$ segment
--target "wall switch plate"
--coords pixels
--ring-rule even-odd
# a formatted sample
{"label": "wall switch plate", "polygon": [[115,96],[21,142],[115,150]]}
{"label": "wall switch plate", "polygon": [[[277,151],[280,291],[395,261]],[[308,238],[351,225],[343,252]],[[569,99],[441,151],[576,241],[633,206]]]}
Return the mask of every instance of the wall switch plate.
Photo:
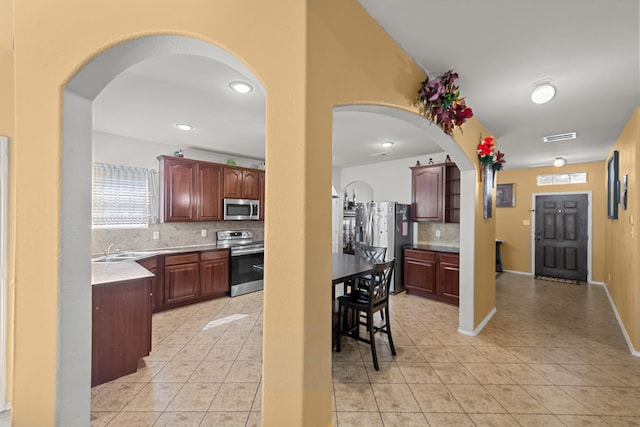
{"label": "wall switch plate", "polygon": [[153,238],[154,240],[158,240],[160,237],[160,232],[158,231],[154,231],[153,234]]}
{"label": "wall switch plate", "polygon": [[526,226],[530,226],[530,220],[523,220],[523,225]]}
{"label": "wall switch plate", "polygon": [[206,237],[207,235],[207,231],[206,229],[202,229],[201,231],[201,235],[202,237]]}
{"label": "wall switch plate", "polygon": [[435,232],[435,236],[438,238],[441,237],[441,232],[440,230],[436,230]]}

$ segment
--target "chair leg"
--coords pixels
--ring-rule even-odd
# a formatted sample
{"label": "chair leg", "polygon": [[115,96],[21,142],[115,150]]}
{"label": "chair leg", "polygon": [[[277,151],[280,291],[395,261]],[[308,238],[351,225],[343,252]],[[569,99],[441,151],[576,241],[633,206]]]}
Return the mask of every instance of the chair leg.
{"label": "chair leg", "polygon": [[375,341],[375,329],[373,323],[373,313],[367,313],[367,327],[369,331],[369,336],[373,361],[375,370],[378,371],[379,369]]}
{"label": "chair leg", "polygon": [[390,325],[390,317],[388,311],[388,307],[382,310],[381,313],[385,313],[386,315],[386,321],[385,323],[386,331],[388,338],[389,344],[392,354],[392,355],[396,355],[396,351],[394,346],[393,341]]}
{"label": "chair leg", "polygon": [[342,327],[341,323],[342,319],[342,305],[339,305],[338,310],[337,328],[336,347],[336,352],[340,352],[341,350],[341,345]]}

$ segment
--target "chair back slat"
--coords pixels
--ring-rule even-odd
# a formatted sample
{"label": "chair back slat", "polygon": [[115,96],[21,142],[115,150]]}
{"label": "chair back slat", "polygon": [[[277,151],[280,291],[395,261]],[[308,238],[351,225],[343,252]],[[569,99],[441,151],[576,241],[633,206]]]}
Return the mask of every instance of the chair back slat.
{"label": "chair back slat", "polygon": [[385,262],[377,263],[371,273],[371,280],[368,286],[368,290],[370,302],[370,305],[375,306],[383,302],[388,298],[392,275],[394,267],[395,259]]}
{"label": "chair back slat", "polygon": [[383,247],[379,247],[366,245],[357,245],[354,251],[354,255],[376,262],[376,263],[385,261],[386,253],[387,248]]}

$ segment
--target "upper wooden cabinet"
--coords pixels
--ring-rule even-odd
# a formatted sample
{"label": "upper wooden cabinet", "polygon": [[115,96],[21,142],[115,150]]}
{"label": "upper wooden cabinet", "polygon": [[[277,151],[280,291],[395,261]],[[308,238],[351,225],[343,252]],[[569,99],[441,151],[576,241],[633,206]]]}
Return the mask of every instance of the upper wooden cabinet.
{"label": "upper wooden cabinet", "polygon": [[460,172],[456,165],[452,163],[411,167],[412,173],[412,210],[414,222],[445,222],[460,223]]}
{"label": "upper wooden cabinet", "polygon": [[224,186],[223,197],[226,198],[244,199],[259,200],[259,170],[234,167],[224,167]]}
{"label": "upper wooden cabinet", "polygon": [[161,221],[166,222],[213,221],[223,220],[222,209],[222,200],[221,191],[223,166],[218,164],[161,155],[158,159],[160,163],[160,173]]}

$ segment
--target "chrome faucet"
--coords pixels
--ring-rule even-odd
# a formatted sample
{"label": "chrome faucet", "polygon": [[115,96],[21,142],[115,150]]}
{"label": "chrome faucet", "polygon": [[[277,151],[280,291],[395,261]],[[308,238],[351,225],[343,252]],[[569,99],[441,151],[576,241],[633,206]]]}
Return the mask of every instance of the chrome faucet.
{"label": "chrome faucet", "polygon": [[111,245],[110,243],[105,251],[105,256],[107,256],[108,257],[111,253],[111,249],[114,245],[112,242]]}

